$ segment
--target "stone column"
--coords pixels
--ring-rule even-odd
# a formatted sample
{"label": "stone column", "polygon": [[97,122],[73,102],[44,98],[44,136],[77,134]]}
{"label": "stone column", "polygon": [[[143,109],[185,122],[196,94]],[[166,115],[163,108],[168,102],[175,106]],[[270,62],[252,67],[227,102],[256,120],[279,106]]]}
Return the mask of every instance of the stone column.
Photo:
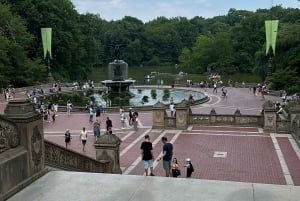
{"label": "stone column", "polygon": [[277,119],[277,111],[274,105],[275,104],[270,101],[268,101],[263,105],[264,119],[264,128],[263,128],[265,132],[275,132],[277,131],[277,127],[276,123]]}
{"label": "stone column", "polygon": [[186,129],[188,128],[189,112],[189,106],[187,102],[188,101],[183,100],[182,102],[177,105],[176,106],[176,116],[175,114],[176,120],[176,128],[179,129]]}
{"label": "stone column", "polygon": [[155,129],[164,129],[165,125],[164,120],[165,122],[165,118],[167,115],[165,108],[165,105],[163,103],[159,102],[155,103],[157,104],[154,104],[152,109],[153,111],[153,124],[152,128]]}
{"label": "stone column", "polygon": [[289,112],[291,119],[290,117],[291,121],[291,127],[292,129],[292,125],[297,115],[300,115],[300,106],[296,105],[298,106],[291,107],[289,110]]}
{"label": "stone column", "polygon": [[238,107],[234,113],[235,123],[235,125],[239,125],[243,122],[241,122],[241,118],[242,116],[240,111]]}
{"label": "stone column", "polygon": [[210,114],[209,113],[210,117],[210,124],[213,125],[217,122],[216,121],[217,114],[214,108],[212,108]]}
{"label": "stone column", "polygon": [[96,160],[100,160],[109,161],[107,168],[105,172],[108,173],[121,174],[122,172],[120,166],[120,150],[119,146],[122,141],[116,135],[112,134],[103,134],[105,135],[100,135],[100,136],[97,140],[94,145],[96,149]]}
{"label": "stone column", "polygon": [[14,100],[9,102],[4,112],[5,116],[15,122],[17,126],[20,133],[20,145],[24,147],[28,152],[28,163],[29,167],[30,175],[37,173],[45,169],[44,160],[45,151],[44,150],[44,141],[43,126],[43,122],[41,114],[37,111],[32,103],[28,100]]}

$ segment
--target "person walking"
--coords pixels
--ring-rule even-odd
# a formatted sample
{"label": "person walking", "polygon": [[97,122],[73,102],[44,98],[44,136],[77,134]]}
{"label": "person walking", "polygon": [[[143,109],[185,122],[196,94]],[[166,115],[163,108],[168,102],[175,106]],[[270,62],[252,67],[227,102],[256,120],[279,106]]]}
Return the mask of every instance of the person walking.
{"label": "person walking", "polygon": [[93,121],[94,112],[93,107],[90,106],[89,109],[89,122],[92,123]]}
{"label": "person walking", "polygon": [[106,130],[108,131],[112,129],[112,122],[109,117],[107,117],[106,124]]}
{"label": "person walking", "polygon": [[150,170],[150,176],[156,176],[153,173],[153,159],[154,161],[153,151],[152,142],[150,141],[150,137],[149,135],[145,135],[145,140],[146,141],[142,142],[140,149],[141,149],[141,153],[142,159],[144,163],[145,175],[148,176],[149,172],[149,168]]}
{"label": "person walking", "polygon": [[82,144],[82,150],[85,151],[85,147],[87,140],[87,132],[84,126],[81,132],[80,137]]}
{"label": "person walking", "polygon": [[65,136],[65,147],[67,150],[68,146],[70,146],[71,140],[71,135],[69,129],[66,129]]}
{"label": "person walking", "polygon": [[96,109],[96,120],[98,120],[100,122],[101,109],[99,105],[98,105]]}
{"label": "person walking", "polygon": [[120,114],[120,121],[122,125],[122,129],[126,128],[125,127],[125,118],[126,120],[125,115],[123,109]]}
{"label": "person walking", "polygon": [[96,142],[97,140],[100,135],[101,126],[99,121],[98,120],[97,118],[95,123],[94,121],[93,128],[93,129],[95,140]]}
{"label": "person walking", "polygon": [[55,119],[56,113],[54,108],[52,105],[50,112],[50,113],[53,123],[55,123]]}
{"label": "person walking", "polygon": [[70,100],[68,100],[67,103],[67,115],[68,115],[72,114],[70,113],[72,108],[72,104]]}
{"label": "person walking", "polygon": [[166,173],[166,177],[169,177],[170,175],[171,166],[171,162],[173,154],[173,146],[172,144],[168,142],[167,137],[163,137],[161,138],[163,145],[163,151],[161,155],[157,160],[157,161],[161,161],[159,160],[163,159],[163,169],[164,169]]}

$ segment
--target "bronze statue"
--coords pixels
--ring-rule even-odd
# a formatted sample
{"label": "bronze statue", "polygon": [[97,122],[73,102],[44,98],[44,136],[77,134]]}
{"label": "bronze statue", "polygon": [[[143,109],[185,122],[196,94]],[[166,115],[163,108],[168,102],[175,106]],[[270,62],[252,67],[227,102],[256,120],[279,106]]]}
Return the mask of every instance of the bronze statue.
{"label": "bronze statue", "polygon": [[114,47],[114,55],[116,60],[120,60],[120,52],[121,48],[125,47],[127,45],[123,44],[111,44],[110,46]]}

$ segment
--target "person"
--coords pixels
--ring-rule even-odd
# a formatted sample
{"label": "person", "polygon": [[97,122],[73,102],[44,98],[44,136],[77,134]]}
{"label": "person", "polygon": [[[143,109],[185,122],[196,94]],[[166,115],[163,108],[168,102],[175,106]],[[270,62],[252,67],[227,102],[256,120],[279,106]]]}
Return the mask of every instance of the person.
{"label": "person", "polygon": [[139,122],[138,116],[138,112],[134,111],[133,114],[133,126],[136,131],[138,130],[138,120]]}
{"label": "person", "polygon": [[255,85],[253,87],[253,95],[256,96],[256,89],[257,89]]}
{"label": "person", "polygon": [[174,115],[175,107],[174,102],[171,102],[169,108],[170,108],[171,116],[172,118]]}
{"label": "person", "polygon": [[106,130],[109,131],[109,127],[111,130],[112,126],[112,122],[109,117],[107,117],[106,124]]}
{"label": "person", "polygon": [[172,144],[168,142],[167,137],[163,137],[161,138],[163,145],[163,151],[161,155],[157,160],[157,161],[161,161],[159,160],[163,159],[163,169],[165,170],[166,176],[166,177],[170,177],[171,163],[173,152],[173,146]]}
{"label": "person", "polygon": [[80,138],[82,142],[82,150],[85,151],[85,147],[87,140],[87,132],[84,126],[81,132],[80,137]]}
{"label": "person", "polygon": [[52,106],[50,110],[50,114],[52,118],[53,123],[55,123],[55,119],[56,113],[54,107]]}
{"label": "person", "polygon": [[69,129],[66,129],[65,136],[65,146],[67,150],[68,146],[69,144],[70,146],[71,140],[71,135]]}
{"label": "person", "polygon": [[55,102],[53,106],[56,114],[57,117],[58,111],[58,104],[56,103]]}
{"label": "person", "polygon": [[129,125],[132,125],[133,123],[133,113],[132,108],[129,108]]}
{"label": "person", "polygon": [[72,104],[70,100],[68,100],[67,103],[67,115],[71,115],[70,114],[72,108]]}
{"label": "person", "polygon": [[217,84],[218,83],[214,82],[213,87],[213,93],[217,93]]}
{"label": "person", "polygon": [[97,120],[100,121],[101,109],[99,105],[98,105],[96,109],[96,122]]}
{"label": "person", "polygon": [[172,176],[176,178],[177,177],[181,175],[181,173],[179,169],[177,158],[173,158],[171,166],[172,174]]}
{"label": "person", "polygon": [[223,97],[227,97],[227,88],[224,86],[222,86],[221,91],[222,91],[222,95]]}
{"label": "person", "polygon": [[122,130],[125,126],[125,115],[123,109],[120,114],[120,121],[122,125]]}
{"label": "person", "polygon": [[191,162],[191,159],[189,158],[186,159],[186,164],[183,166],[187,168],[187,173],[186,177],[189,178],[190,178],[193,172],[194,172],[194,168]]}
{"label": "person", "polygon": [[98,120],[97,118],[96,121],[93,125],[93,130],[95,138],[95,140],[96,142],[99,136],[100,136],[101,126],[99,121]]}
{"label": "person", "polygon": [[93,120],[94,112],[93,107],[90,106],[89,109],[89,122],[91,122],[92,124]]}
{"label": "person", "polygon": [[150,168],[150,176],[154,176],[153,171],[153,161],[154,159],[153,154],[153,150],[152,143],[150,141],[150,137],[149,135],[145,135],[145,140],[146,141],[142,142],[140,149],[141,149],[141,153],[142,159],[144,163],[144,167],[146,176],[148,176],[149,170]]}

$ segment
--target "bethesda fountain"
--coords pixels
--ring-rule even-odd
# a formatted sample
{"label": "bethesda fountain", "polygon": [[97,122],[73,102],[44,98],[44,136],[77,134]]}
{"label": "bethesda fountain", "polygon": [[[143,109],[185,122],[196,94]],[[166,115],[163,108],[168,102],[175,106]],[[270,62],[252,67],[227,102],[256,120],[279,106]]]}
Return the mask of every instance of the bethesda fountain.
{"label": "bethesda fountain", "polygon": [[129,86],[135,83],[137,81],[129,79],[128,78],[128,64],[124,61],[120,59],[120,49],[126,45],[120,44],[116,44],[114,45],[110,45],[114,47],[114,53],[115,59],[114,61],[109,63],[108,68],[108,78],[110,79],[102,81],[102,84],[107,87],[107,95],[110,100],[112,100],[117,97],[122,98],[130,97],[134,97],[134,94],[129,91]]}

